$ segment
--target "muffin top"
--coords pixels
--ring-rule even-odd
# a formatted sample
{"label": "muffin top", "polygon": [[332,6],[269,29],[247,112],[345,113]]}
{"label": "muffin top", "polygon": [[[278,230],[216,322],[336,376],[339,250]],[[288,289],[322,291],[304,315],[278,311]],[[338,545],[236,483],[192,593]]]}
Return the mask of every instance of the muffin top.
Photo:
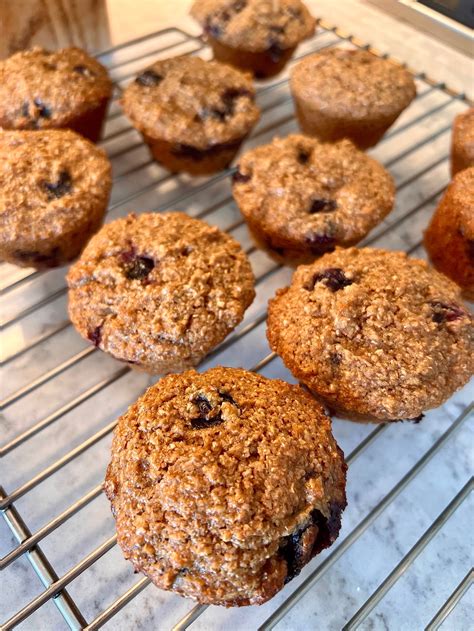
{"label": "muffin top", "polygon": [[456,150],[461,153],[466,160],[474,164],[474,108],[471,108],[466,111],[456,116],[453,126],[453,143]]}
{"label": "muffin top", "polygon": [[463,170],[455,175],[448,188],[444,199],[449,203],[449,207],[453,216],[453,222],[457,222],[464,238],[473,241],[473,250],[474,248],[474,166]]}
{"label": "muffin top", "polygon": [[195,364],[239,323],[245,310],[254,298],[254,279],[250,264],[237,241],[217,228],[178,212],[160,214],[156,213],[132,214],[107,224],[93,237],[68,275],[70,317],[80,334],[119,359],[140,365],[155,372],[154,367],[164,365]]}
{"label": "muffin top", "polygon": [[190,13],[203,27],[206,34],[230,46],[254,52],[273,50],[278,51],[296,46],[299,42],[313,34],[315,27],[315,21],[304,4],[299,0],[236,0],[195,0]]}
{"label": "muffin top", "polygon": [[270,144],[259,146],[245,153],[240,159],[237,173],[234,175],[233,194],[245,217],[264,232],[275,246],[291,246],[297,249],[319,251],[323,245],[334,248],[335,244],[351,244],[359,240],[391,210],[394,201],[395,189],[391,176],[379,163],[358,149],[347,139],[334,143],[325,143],[303,135],[291,135],[285,138],[275,138]]}
{"label": "muffin top", "polygon": [[462,304],[459,289],[454,283],[428,266],[426,262],[408,258],[405,253],[379,250],[350,248],[338,249],[307,266],[300,266],[295,272],[290,287],[280,290],[270,303],[267,334],[272,348],[281,356],[292,372],[337,410],[351,410],[383,420],[416,418],[425,410],[439,405],[455,390],[467,382],[474,372],[474,329],[471,316]]}
{"label": "muffin top", "polygon": [[259,109],[254,102],[255,94],[251,75],[215,61],[205,61],[197,57],[183,56],[158,61],[143,72],[126,89],[122,99],[124,111],[138,129],[151,137],[165,140],[169,142],[184,144],[200,149],[206,149],[210,146],[240,139],[247,134],[259,118]]}
{"label": "muffin top", "polygon": [[163,378],[146,392],[119,420],[114,436],[111,461],[107,470],[105,490],[116,518],[119,544],[136,569],[143,571],[160,587],[173,590],[204,602],[231,605],[259,604],[269,598],[300,571],[307,561],[336,538],[345,501],[345,462],[331,432],[331,423],[319,404],[302,388],[240,369],[218,367],[200,374],[193,370]]}
{"label": "muffin top", "polygon": [[83,50],[73,47],[50,52],[39,47],[35,47],[29,50],[19,52],[0,62],[0,127],[18,129],[37,129],[67,126],[72,119],[89,111],[111,96],[112,90],[112,83],[105,68]]}
{"label": "muffin top", "polygon": [[374,116],[391,116],[407,106],[416,95],[416,88],[412,75],[401,66],[390,61],[379,58],[365,50],[349,50],[335,47],[307,57],[297,64],[292,71],[290,81],[292,90],[297,92],[299,98],[308,99],[320,108],[329,107],[332,115],[349,116],[356,119]]}
{"label": "muffin top", "polygon": [[79,135],[69,130],[19,131],[0,131],[0,243],[17,243],[46,240],[59,234],[71,233],[91,215],[95,215],[98,207],[103,207],[107,202],[111,186],[111,166],[104,151]]}

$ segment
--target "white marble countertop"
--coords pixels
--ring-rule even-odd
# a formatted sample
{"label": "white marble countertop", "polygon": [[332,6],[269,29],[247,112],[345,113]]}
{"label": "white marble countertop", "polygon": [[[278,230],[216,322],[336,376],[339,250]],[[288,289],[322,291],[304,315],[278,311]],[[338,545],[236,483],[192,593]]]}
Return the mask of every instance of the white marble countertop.
{"label": "white marble countertop", "polygon": [[[452,397],[442,408],[428,412],[421,424],[397,423],[379,431],[361,452],[351,453],[375,428],[334,419],[334,434],[351,462],[348,477],[348,503],[337,545],[319,556],[273,600],[263,606],[231,610],[210,606],[193,625],[192,629],[246,631],[258,628],[310,574],[319,571],[316,583],[276,627],[283,630],[341,629],[428,530],[472,476],[474,415],[464,418],[450,430],[474,396],[472,382]],[[153,379],[131,371],[73,408],[67,404],[102,380],[112,378],[121,367],[101,353],[96,351],[4,410],[1,420],[1,444],[66,406],[69,411],[0,460],[0,483],[10,493],[99,431],[103,436],[14,503],[33,533],[103,481],[111,434],[105,429]],[[398,185],[397,205],[392,214],[371,235],[376,245],[392,249],[414,249],[415,256],[425,256],[418,243],[444,185],[448,182],[449,127],[454,115],[466,105],[418,81],[419,96],[372,154],[388,166]],[[473,503],[470,495],[439,529],[359,627],[366,630],[412,631],[424,628],[472,567],[473,535]],[[127,177],[124,173],[138,164],[148,162],[148,153],[132,130],[104,142],[109,153],[116,153],[136,142],[138,147],[113,159],[115,182],[110,217],[122,216],[133,209],[164,208],[180,196],[179,206],[195,216],[213,204],[220,206],[205,217],[225,229],[241,218],[229,195],[228,177],[204,189],[204,181],[183,177],[151,184],[166,174],[154,163]],[[0,299],[1,315],[7,319],[56,291],[56,299],[5,328],[1,352],[7,357],[66,322],[63,268],[25,281]],[[43,540],[40,545],[60,578],[114,533],[114,525],[105,497],[100,494]],[[69,584],[68,591],[89,623],[138,580],[115,545]],[[1,396],[5,397],[88,347],[69,325],[2,367]],[[169,629],[194,606],[192,602],[149,586],[104,626],[112,630]],[[417,53],[415,67],[424,60],[417,48],[393,18],[381,17],[367,4],[350,0],[339,3],[316,2],[330,22],[350,20],[350,5],[360,5],[349,29],[361,38],[371,19],[385,26],[374,32],[371,41],[386,51],[376,40],[384,29],[398,58],[413,46]],[[0,622],[4,621],[41,592],[43,587],[26,557],[21,557],[1,572]],[[274,135],[276,124],[280,135],[296,130],[286,83],[260,94],[257,101],[267,111],[247,146],[263,143]],[[203,364],[203,368],[217,363],[251,367],[268,354],[264,323]],[[289,269],[272,270],[273,262],[258,250],[250,255],[256,275],[268,274],[240,329],[264,312],[267,299],[291,277]],[[69,628],[51,600],[18,626],[23,630],[46,631]],[[467,631],[472,628],[473,589],[469,590],[442,626],[442,630]],[[16,545],[4,521],[0,518],[0,557]],[[262,369],[262,374],[293,380],[277,358]],[[0,282],[7,283],[24,273],[10,266],[1,265]],[[168,40],[147,40],[135,51],[152,52],[177,36],[170,35]],[[107,136],[126,128],[124,117],[116,117],[107,123]],[[244,224],[231,231],[247,249],[252,245]],[[113,72],[134,72],[144,64],[143,60]],[[131,58],[129,49],[108,60],[116,63]],[[336,36],[325,33],[317,42],[331,44]],[[183,42],[174,53],[189,51],[194,45]],[[310,51],[315,43],[308,42],[299,53]],[[150,21],[148,30],[156,30],[156,20]],[[172,7],[180,17],[181,2]],[[389,493],[391,500],[377,509]],[[123,201],[136,191],[136,198]]]}

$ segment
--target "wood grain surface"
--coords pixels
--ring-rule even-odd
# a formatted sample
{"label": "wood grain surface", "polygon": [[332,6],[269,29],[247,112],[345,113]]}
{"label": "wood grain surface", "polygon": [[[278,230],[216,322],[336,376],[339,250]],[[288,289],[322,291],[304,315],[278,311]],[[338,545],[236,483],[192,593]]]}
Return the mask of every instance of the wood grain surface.
{"label": "wood grain surface", "polygon": [[41,45],[50,49],[54,49],[72,45],[80,46],[91,52],[97,51],[107,47],[110,43],[110,36],[106,0],[0,0],[0,58],[4,58],[17,51],[36,45]]}

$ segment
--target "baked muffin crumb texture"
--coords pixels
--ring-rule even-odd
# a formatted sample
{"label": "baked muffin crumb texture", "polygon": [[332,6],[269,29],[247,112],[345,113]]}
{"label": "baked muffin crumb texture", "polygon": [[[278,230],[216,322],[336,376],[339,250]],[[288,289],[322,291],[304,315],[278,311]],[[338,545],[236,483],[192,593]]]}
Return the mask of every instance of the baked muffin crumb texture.
{"label": "baked muffin crumb texture", "polygon": [[317,553],[332,543],[339,533],[341,513],[345,506],[345,465],[342,454],[331,434],[331,422],[317,402],[302,388],[239,369],[215,368],[201,374],[191,371],[166,377],[151,388],[120,419],[115,433],[105,486],[117,524],[118,541],[126,557],[159,587],[172,590],[205,603],[222,604],[227,606],[259,604],[269,599]]}

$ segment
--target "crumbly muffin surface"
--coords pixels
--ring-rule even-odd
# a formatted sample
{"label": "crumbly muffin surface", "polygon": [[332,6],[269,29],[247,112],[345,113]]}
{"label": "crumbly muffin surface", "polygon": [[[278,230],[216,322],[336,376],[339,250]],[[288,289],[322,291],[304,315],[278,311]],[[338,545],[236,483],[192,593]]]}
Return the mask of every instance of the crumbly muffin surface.
{"label": "crumbly muffin surface", "polygon": [[474,165],[474,107],[457,116],[454,121],[452,139],[452,157],[453,175],[460,170]]}
{"label": "crumbly muffin surface", "polygon": [[300,97],[311,100],[318,108],[328,107],[332,115],[349,116],[353,119],[362,119],[373,116],[389,116],[406,108],[416,95],[416,88],[411,74],[401,66],[377,57],[366,51],[335,48],[310,55],[297,64],[293,70],[290,79],[292,90],[296,90]]}
{"label": "crumbly muffin surface", "polygon": [[21,129],[40,129],[65,126],[76,117],[98,106],[112,95],[112,84],[105,68],[81,49],[73,47],[51,52],[39,47],[14,54],[9,58],[0,62],[0,124],[6,128]]}
{"label": "crumbly muffin surface", "polygon": [[0,247],[16,243],[19,249],[26,244],[40,243],[78,230],[98,213],[104,214],[111,186],[111,167],[104,151],[72,131],[66,130],[45,130],[41,131],[0,131]]}
{"label": "crumbly muffin surface", "polygon": [[239,140],[247,134],[259,118],[259,109],[254,102],[255,92],[250,75],[215,61],[205,61],[197,57],[183,56],[158,61],[143,72],[127,87],[122,100],[124,110],[138,129],[152,138],[159,138],[170,142],[181,143],[205,150],[210,146]]}
{"label": "crumbly muffin surface", "polygon": [[234,179],[233,194],[242,212],[251,225],[269,241],[273,247],[288,247],[317,254],[340,245],[352,245],[362,238],[393,208],[395,189],[391,176],[380,164],[359,150],[347,139],[333,144],[325,143],[303,135],[291,135],[285,138],[275,138],[270,144],[257,147],[244,154],[240,159],[237,173]]}
{"label": "crumbly muffin surface", "polygon": [[68,273],[69,295],[69,313],[73,323],[81,335],[118,359],[135,364],[151,372],[162,373],[195,365],[241,321],[245,311],[254,298],[254,277],[247,257],[233,238],[214,227],[181,213],[133,214],[105,225],[86,247],[80,259]]}
{"label": "crumbly muffin surface", "polygon": [[115,433],[105,486],[116,520],[119,545],[136,569],[148,575],[156,585],[203,602],[228,605],[259,604],[270,598],[318,552],[332,543],[339,532],[341,513],[345,506],[345,465],[342,454],[331,433],[331,422],[317,402],[303,389],[278,380],[270,380],[242,369],[216,368],[201,374],[191,371],[166,377],[153,386],[120,418]]}
{"label": "crumbly muffin surface", "polygon": [[315,28],[315,21],[304,4],[299,0],[279,0],[278,4],[271,0],[195,0],[190,13],[203,27],[206,33],[230,46],[256,52],[274,49],[276,53],[281,49],[294,47],[302,40],[312,35]]}
{"label": "crumbly muffin surface", "polygon": [[416,418],[426,410],[439,405],[457,389],[467,382],[474,372],[474,330],[471,316],[462,304],[459,291],[455,284],[422,261],[408,258],[404,253],[379,250],[350,248],[325,255],[311,265],[298,267],[289,288],[280,290],[270,303],[267,333],[271,347],[279,354],[292,372],[337,412],[356,419],[385,421]]}
{"label": "crumbly muffin surface", "polygon": [[426,248],[435,267],[458,283],[463,290],[466,298],[474,301],[474,166],[460,171],[451,182],[433,216],[424,238]]}

